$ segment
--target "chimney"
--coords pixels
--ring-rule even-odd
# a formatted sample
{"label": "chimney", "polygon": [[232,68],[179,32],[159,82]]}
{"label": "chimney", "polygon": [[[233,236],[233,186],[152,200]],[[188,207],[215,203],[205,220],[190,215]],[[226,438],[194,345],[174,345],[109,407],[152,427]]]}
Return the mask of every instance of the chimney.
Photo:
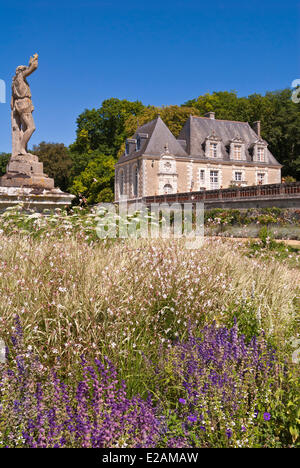
{"label": "chimney", "polygon": [[256,134],[260,137],[261,137],[261,121],[257,121],[253,123],[253,128]]}
{"label": "chimney", "polygon": [[206,117],[213,120],[215,119],[215,112],[209,112],[205,114],[204,117]]}

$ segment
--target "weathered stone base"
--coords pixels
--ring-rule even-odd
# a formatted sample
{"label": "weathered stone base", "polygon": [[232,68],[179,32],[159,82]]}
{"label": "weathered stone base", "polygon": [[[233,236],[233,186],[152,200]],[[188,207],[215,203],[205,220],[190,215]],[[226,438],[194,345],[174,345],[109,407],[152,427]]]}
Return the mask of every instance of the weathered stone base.
{"label": "weathered stone base", "polygon": [[16,155],[12,156],[7,166],[7,171],[5,175],[0,178],[0,186],[7,187],[38,187],[50,190],[54,188],[54,180],[43,173],[43,163],[39,162],[38,157],[29,153],[25,155]]}
{"label": "weathered stone base", "polygon": [[59,188],[48,190],[43,188],[15,187],[6,187],[0,186],[0,212],[4,212],[7,208],[22,204],[24,210],[33,210],[39,212],[41,212],[46,209],[51,210],[58,208],[63,208],[67,206],[70,206],[75,196],[68,193],[64,193]]}
{"label": "weathered stone base", "polygon": [[48,177],[44,174],[32,175],[28,175],[17,173],[7,173],[0,178],[0,185],[4,187],[19,188],[39,188],[49,190],[54,189],[54,180]]}

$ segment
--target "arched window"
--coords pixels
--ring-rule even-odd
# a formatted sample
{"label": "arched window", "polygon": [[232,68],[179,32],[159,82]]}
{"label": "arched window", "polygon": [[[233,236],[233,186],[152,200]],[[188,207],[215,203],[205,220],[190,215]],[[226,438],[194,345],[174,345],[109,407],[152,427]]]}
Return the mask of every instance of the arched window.
{"label": "arched window", "polygon": [[173,193],[173,189],[171,185],[169,184],[165,184],[163,188],[165,194]]}
{"label": "arched window", "polygon": [[121,196],[124,194],[124,171],[122,171],[124,170],[120,171],[119,180],[119,192]]}
{"label": "arched window", "polygon": [[133,194],[136,198],[138,195],[138,168],[136,165],[133,169]]}

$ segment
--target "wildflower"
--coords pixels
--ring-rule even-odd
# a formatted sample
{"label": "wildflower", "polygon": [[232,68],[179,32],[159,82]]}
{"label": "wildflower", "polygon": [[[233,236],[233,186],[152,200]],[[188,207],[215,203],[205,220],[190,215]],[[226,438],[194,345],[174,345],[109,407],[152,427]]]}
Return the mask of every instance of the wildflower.
{"label": "wildflower", "polygon": [[179,403],[183,405],[187,404],[186,403],[186,400],[182,398],[179,398]]}
{"label": "wildflower", "polygon": [[266,411],[263,415],[263,417],[265,421],[269,421],[271,418],[271,414],[267,412]]}
{"label": "wildflower", "polygon": [[229,440],[232,436],[232,434],[233,434],[231,429],[226,429],[226,435]]}
{"label": "wildflower", "polygon": [[188,421],[192,423],[197,422],[197,416],[195,415],[191,415],[189,416],[188,417]]}

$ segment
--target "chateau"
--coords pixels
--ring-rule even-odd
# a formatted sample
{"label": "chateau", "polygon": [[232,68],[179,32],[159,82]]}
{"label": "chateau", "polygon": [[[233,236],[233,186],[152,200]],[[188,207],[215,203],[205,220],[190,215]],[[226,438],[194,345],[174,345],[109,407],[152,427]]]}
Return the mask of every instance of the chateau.
{"label": "chateau", "polygon": [[268,143],[261,138],[260,129],[260,122],[255,122],[253,130],[247,122],[216,120],[214,112],[210,112],[203,117],[189,116],[177,140],[159,116],[154,120],[138,128],[133,137],[126,140],[126,149],[116,165],[115,172],[115,201],[125,198],[130,200],[149,196],[173,193],[181,193],[220,189],[235,186],[245,186],[275,184],[281,182],[281,166],[268,149]]}

